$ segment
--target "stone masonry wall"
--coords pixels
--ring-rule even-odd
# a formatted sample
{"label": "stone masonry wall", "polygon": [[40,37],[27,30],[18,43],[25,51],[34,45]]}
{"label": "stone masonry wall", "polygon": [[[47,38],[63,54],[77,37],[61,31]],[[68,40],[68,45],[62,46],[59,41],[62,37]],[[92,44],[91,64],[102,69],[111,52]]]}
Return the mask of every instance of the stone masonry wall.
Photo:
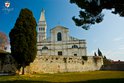
{"label": "stone masonry wall", "polygon": [[37,56],[33,63],[29,64],[31,65],[26,68],[26,72],[35,73],[51,73],[66,72],[76,72],[89,71],[100,70],[101,66],[102,68],[103,62],[103,58],[98,56],[85,56],[84,58],[80,56],[68,56],[70,57],[64,56],[50,56],[46,55],[48,56]]}

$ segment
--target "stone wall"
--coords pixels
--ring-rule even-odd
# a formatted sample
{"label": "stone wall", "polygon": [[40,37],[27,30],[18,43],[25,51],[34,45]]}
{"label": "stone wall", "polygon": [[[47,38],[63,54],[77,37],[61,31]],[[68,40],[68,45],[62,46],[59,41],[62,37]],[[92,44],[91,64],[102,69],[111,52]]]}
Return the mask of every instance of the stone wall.
{"label": "stone wall", "polygon": [[37,56],[33,63],[29,64],[31,65],[26,68],[26,72],[35,73],[51,73],[66,72],[75,72],[90,71],[99,70],[103,64],[103,58],[98,56],[83,56],[85,57],[77,56],[68,56],[70,57],[64,56]]}
{"label": "stone wall", "polygon": [[[103,59],[102,57],[94,56],[50,56],[46,55],[48,56],[37,56],[33,63],[30,64],[30,66],[28,66],[25,68],[25,72],[28,73],[52,73],[67,72],[76,72],[89,71],[100,70],[101,66],[102,68],[103,63]],[[5,56],[0,56],[0,73],[15,73],[17,71],[16,67],[16,63],[12,56],[10,55],[3,55]]]}
{"label": "stone wall", "polygon": [[120,64],[115,64],[103,65],[101,68],[101,70],[107,70],[120,71],[124,71],[124,63],[122,64],[118,63]]}

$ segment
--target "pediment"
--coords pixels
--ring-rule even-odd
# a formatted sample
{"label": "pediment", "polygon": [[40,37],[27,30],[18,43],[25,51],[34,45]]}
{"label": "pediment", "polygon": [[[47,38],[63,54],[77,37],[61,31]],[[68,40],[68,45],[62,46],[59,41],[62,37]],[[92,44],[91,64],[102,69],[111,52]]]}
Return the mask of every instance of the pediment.
{"label": "pediment", "polygon": [[60,30],[64,31],[62,30],[67,31],[68,31],[68,28],[67,28],[63,26],[58,26],[54,27],[52,30],[51,28],[51,32]]}

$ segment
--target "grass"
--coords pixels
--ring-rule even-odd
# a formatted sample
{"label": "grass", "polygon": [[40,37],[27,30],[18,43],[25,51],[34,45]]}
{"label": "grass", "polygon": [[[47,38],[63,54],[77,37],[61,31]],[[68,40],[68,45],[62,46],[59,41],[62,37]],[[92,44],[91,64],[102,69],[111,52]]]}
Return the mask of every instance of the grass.
{"label": "grass", "polygon": [[28,75],[24,75],[8,76],[0,76],[0,83],[38,83],[41,82],[39,83],[49,82],[47,83],[52,82],[70,82],[74,83],[72,82],[88,83],[124,83],[124,71],[93,71],[91,72],[84,72],[68,73],[64,73],[48,74],[38,74]]}

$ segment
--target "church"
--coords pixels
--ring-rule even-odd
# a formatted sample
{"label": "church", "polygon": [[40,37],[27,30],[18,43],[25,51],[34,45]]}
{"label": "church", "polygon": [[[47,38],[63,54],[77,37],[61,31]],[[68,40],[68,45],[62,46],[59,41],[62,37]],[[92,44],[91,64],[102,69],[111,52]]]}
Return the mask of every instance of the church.
{"label": "church", "polygon": [[29,67],[26,68],[26,71],[32,73],[51,73],[68,72],[74,72],[91,71],[100,70],[103,64],[103,58],[100,56],[87,56],[87,53],[86,40],[82,40],[82,39],[75,38],[69,35],[69,29],[63,26],[57,26],[53,27],[50,31],[50,37],[47,37],[47,23],[45,17],[45,11],[43,10],[42,9],[38,25],[37,32],[38,33],[37,38],[37,55],[33,63],[31,63]]}
{"label": "church", "polygon": [[42,55],[63,56],[85,56],[87,55],[86,44],[86,40],[78,39],[73,37],[69,35],[69,29],[63,26],[56,26],[50,30],[51,37],[47,37],[47,25],[45,17],[45,11],[43,10],[42,9],[38,25],[38,29],[37,33],[38,31],[37,42],[37,50],[38,48],[37,55],[43,56]]}

